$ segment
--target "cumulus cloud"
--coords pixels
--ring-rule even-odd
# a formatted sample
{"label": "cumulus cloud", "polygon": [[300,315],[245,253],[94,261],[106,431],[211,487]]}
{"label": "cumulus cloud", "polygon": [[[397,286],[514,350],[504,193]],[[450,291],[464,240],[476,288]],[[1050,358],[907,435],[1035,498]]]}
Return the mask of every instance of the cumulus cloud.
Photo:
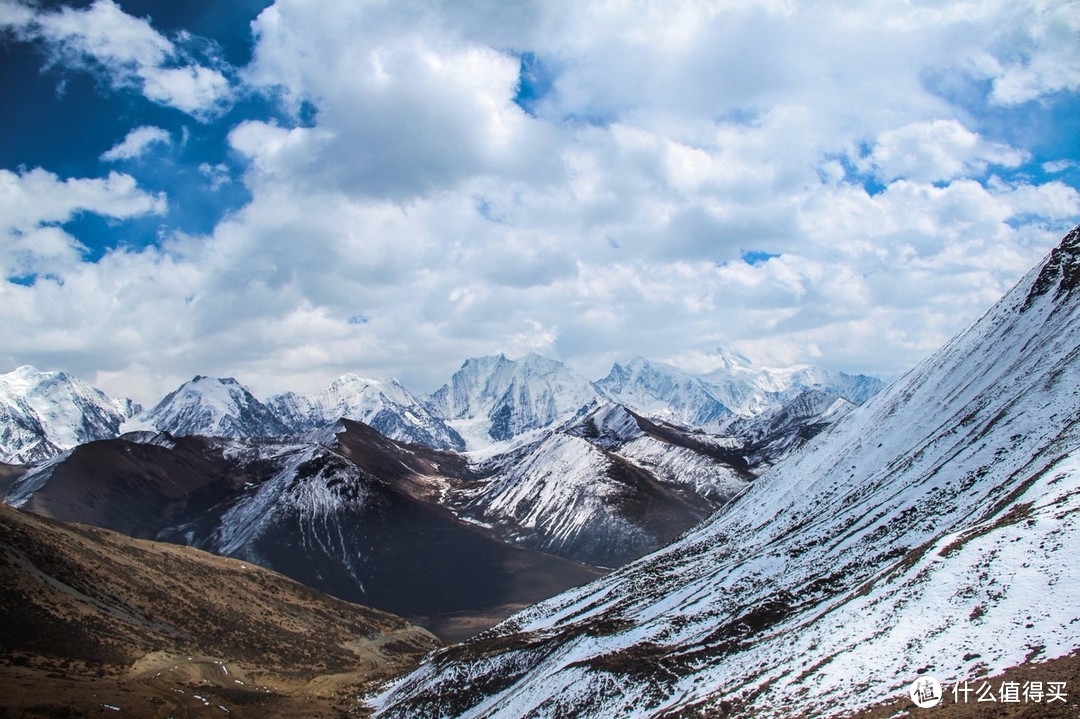
{"label": "cumulus cloud", "polygon": [[81,212],[88,212],[119,219],[165,212],[165,198],[161,195],[152,195],[140,189],[132,176],[113,172],[105,178],[70,178],[62,180],[54,174],[38,168],[18,173],[0,169],[0,231],[4,239],[0,256],[0,262],[5,278],[18,277],[42,273],[65,274],[80,268],[84,245],[59,226]]}
{"label": "cumulus cloud", "polygon": [[166,130],[153,126],[140,126],[130,131],[119,143],[102,154],[100,159],[111,162],[134,159],[142,155],[152,144],[171,144],[171,136]]}
{"label": "cumulus cloud", "polygon": [[[241,74],[251,88],[282,100],[293,121],[245,118],[227,128],[230,147],[244,161],[249,202],[204,236],[171,235],[157,249],[112,252],[96,263],[69,263],[64,284],[5,285],[0,312],[12,338],[0,357],[50,359],[53,366],[96,371],[107,388],[151,401],[195,372],[236,375],[261,392],[317,389],[342,371],[396,375],[419,390],[434,390],[467,355],[534,350],[559,356],[588,375],[601,376],[617,355],[690,358],[731,343],[758,359],[779,362],[819,359],[837,368],[894,375],[911,366],[986,308],[1080,218],[1080,194],[1063,181],[1039,182],[1023,171],[1036,153],[1022,138],[1005,138],[958,97],[978,93],[1005,113],[1021,97],[1050,101],[1075,87],[1049,70],[1073,51],[1049,36],[1069,23],[1067,3],[990,0],[981,3],[645,2],[408,3],[373,0],[332,6],[279,0],[257,19],[253,61]],[[108,59],[149,95],[159,91],[138,72],[170,68],[162,38],[138,20],[128,27],[127,56],[83,40],[78,53]],[[39,244],[54,254],[72,246],[56,226],[79,207],[108,207],[100,199],[37,209],[3,226],[44,233]],[[162,96],[195,107],[213,103],[191,63]],[[208,164],[199,171],[216,182],[229,181],[228,168]],[[126,195],[152,209],[159,200],[130,187]],[[90,8],[103,16],[116,8],[101,0]]]}
{"label": "cumulus cloud", "polygon": [[35,6],[13,0],[5,0],[0,7],[0,27],[5,27],[24,40],[39,40],[45,43],[57,64],[103,72],[113,87],[137,89],[153,102],[173,107],[196,116],[211,116],[229,102],[232,91],[228,80],[219,68],[203,66],[187,57],[182,47],[157,32],[147,20],[126,14],[113,0],[96,0],[85,9],[63,7],[57,11],[40,10]]}
{"label": "cumulus cloud", "polygon": [[987,141],[954,119],[929,121],[912,123],[903,127],[882,132],[865,162],[879,179],[889,181],[904,178],[925,182],[947,181],[964,176],[982,176],[991,165],[1007,168],[1017,167],[1027,159],[1026,153],[1002,143]]}
{"label": "cumulus cloud", "polygon": [[1001,61],[996,62],[991,99],[999,104],[1014,105],[1037,99],[1049,94],[1080,89],[1080,44],[1076,41],[1080,33],[1080,10],[1074,2],[1041,2],[1040,12],[1026,14],[1019,19],[1020,27],[1016,30],[1022,34],[1013,53]]}

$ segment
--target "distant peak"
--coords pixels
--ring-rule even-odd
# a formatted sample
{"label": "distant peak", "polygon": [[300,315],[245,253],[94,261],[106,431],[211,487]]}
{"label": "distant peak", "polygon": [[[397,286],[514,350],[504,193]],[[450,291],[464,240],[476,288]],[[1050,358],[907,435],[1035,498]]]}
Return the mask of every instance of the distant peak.
{"label": "distant peak", "polygon": [[725,366],[729,368],[736,367],[748,367],[753,365],[750,359],[738,352],[728,347],[721,346],[716,349],[716,353],[723,362]]}

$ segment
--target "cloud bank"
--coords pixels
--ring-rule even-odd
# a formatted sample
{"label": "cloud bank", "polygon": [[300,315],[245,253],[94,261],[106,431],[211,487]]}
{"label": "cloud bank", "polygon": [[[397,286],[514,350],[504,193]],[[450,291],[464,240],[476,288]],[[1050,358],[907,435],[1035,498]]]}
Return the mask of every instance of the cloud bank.
{"label": "cloud bank", "polygon": [[[196,372],[234,375],[261,391],[316,389],[343,371],[396,376],[420,390],[434,389],[468,355],[535,351],[560,358],[586,375],[600,376],[617,356],[636,353],[700,368],[718,345],[732,345],[761,362],[809,361],[891,377],[911,366],[981,312],[1080,219],[1076,147],[1049,148],[1006,128],[1025,112],[1078,107],[1080,60],[1076,3],[1003,0],[976,3],[741,2],[469,2],[316,4],[278,0],[253,23],[253,60],[237,72],[236,88],[216,69],[184,62],[176,44],[107,0],[86,9],[46,13],[7,1],[0,19],[49,43],[72,42],[54,61],[97,68],[116,87],[131,85],[154,101],[201,116],[241,91],[275,98],[289,120],[229,116],[230,167],[206,165],[204,175],[242,177],[252,199],[204,236],[170,232],[149,248],[119,248],[90,263],[58,226],[73,212],[150,213],[164,202],[116,174],[97,180],[62,180],[42,169],[3,177],[14,193],[32,181],[59,189],[57,206],[24,210],[0,197],[0,221],[7,237],[49,234],[6,255],[8,276],[41,273],[36,282],[3,285],[0,312],[13,337],[0,358],[83,372],[112,391],[152,400]],[[106,154],[133,158],[162,136],[133,134]]]}

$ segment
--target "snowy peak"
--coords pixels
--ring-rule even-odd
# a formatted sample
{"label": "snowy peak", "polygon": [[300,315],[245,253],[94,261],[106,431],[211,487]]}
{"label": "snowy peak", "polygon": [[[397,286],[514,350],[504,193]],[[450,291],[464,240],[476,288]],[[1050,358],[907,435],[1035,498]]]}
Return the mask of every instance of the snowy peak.
{"label": "snowy peak", "polygon": [[56,455],[81,443],[116,436],[120,425],[138,409],[130,400],[117,400],[65,372],[43,372],[29,366],[23,366],[0,377],[0,461],[24,464],[36,462]]}
{"label": "snowy peak", "polygon": [[123,429],[152,429],[178,436],[198,435],[226,437],[257,437],[288,435],[288,430],[274,415],[269,408],[254,397],[252,393],[232,378],[213,378],[199,375],[168,395],[152,409],[136,418]]}
{"label": "snowy peak", "polygon": [[268,405],[277,417],[294,432],[330,427],[342,418],[363,422],[370,425],[388,437],[405,442],[416,443],[440,449],[464,450],[464,440],[440,418],[435,416],[420,400],[394,379],[372,379],[349,373],[337,379],[324,390],[314,395],[304,396],[289,392],[270,398]]}
{"label": "snowy peak", "polygon": [[715,396],[738,414],[753,415],[776,408],[805,390],[820,390],[842,397],[854,404],[861,404],[880,390],[884,385],[880,380],[863,375],[850,375],[806,364],[780,368],[756,366],[744,358],[727,350],[718,350],[720,367],[703,375],[702,379],[711,387]]}
{"label": "snowy peak", "polygon": [[586,415],[569,426],[565,430],[567,434],[581,437],[602,448],[609,449],[620,446],[645,434],[638,418],[624,406],[604,402],[599,404]]}
{"label": "snowy peak", "polygon": [[746,358],[730,350],[721,348],[715,354],[717,368],[703,375],[694,375],[667,364],[657,363],[638,357],[624,363],[616,363],[608,375],[594,384],[603,396],[651,419],[713,432],[723,432],[740,417],[751,417],[777,411],[801,393],[810,390],[828,393],[835,399],[843,397],[853,404],[861,404],[884,386],[879,380],[863,375],[849,375],[808,365],[780,368],[758,367]]}
{"label": "snowy peak", "polygon": [[732,416],[732,410],[716,397],[716,392],[704,381],[672,366],[648,361],[641,357],[636,357],[625,363],[616,363],[608,375],[595,383],[596,389],[608,399],[653,419],[683,426],[720,431]]}
{"label": "snowy peak", "polygon": [[596,399],[596,392],[589,381],[574,374],[560,362],[531,353],[520,360],[510,360],[501,354],[467,360],[447,384],[431,396],[429,404],[436,413],[450,421],[465,437],[470,448],[485,446],[495,441],[506,440],[530,430],[546,427],[573,417]]}
{"label": "snowy peak", "polygon": [[451,503],[460,511],[513,543],[594,565],[610,567],[623,564],[665,544],[709,514],[715,507],[710,501],[657,480],[650,471],[592,443],[588,439],[555,431],[514,461],[505,470],[478,488],[452,493]]}

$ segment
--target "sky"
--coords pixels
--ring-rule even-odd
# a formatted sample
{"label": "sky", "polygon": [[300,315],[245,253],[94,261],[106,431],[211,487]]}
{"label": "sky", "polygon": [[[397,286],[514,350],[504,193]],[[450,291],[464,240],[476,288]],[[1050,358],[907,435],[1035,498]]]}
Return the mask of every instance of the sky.
{"label": "sky", "polygon": [[1080,219],[1080,2],[1057,0],[637,0],[461,0],[318,2],[301,0],[0,2],[0,324],[0,372],[24,365],[69,371],[113,394],[151,403],[196,374],[235,377],[257,393],[317,391],[345,372],[399,379],[416,392],[432,392],[470,356],[538,352],[596,380],[619,358],[641,355],[698,372],[720,365],[722,346],[774,367],[804,362],[893,380],[983,313]]}

